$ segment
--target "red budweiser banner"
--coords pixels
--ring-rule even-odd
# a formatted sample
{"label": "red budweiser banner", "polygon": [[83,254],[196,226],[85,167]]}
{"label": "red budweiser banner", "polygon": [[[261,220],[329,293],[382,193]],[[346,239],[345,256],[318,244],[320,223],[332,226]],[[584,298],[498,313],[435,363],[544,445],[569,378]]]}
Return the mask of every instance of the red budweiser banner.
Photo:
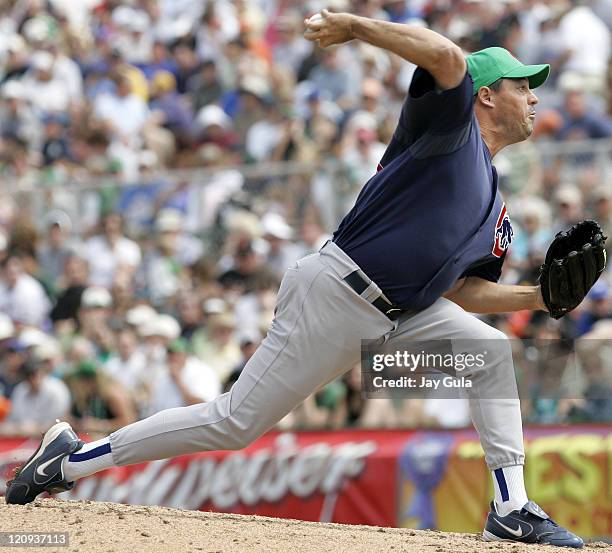
{"label": "red budweiser banner", "polygon": [[[86,499],[137,504],[152,504],[173,507],[345,523],[428,528],[457,531],[480,531],[492,493],[490,478],[477,437],[473,431],[390,431],[347,430],[329,432],[269,433],[246,449],[236,452],[210,452],[113,469],[81,480],[75,489],[59,496],[66,499]],[[562,523],[569,524],[583,535],[604,537],[612,534],[612,505],[610,501],[612,448],[611,426],[526,428],[527,465],[526,479],[529,495]],[[0,439],[0,470],[6,474],[32,454],[38,442],[24,439]],[[0,492],[4,493],[4,482],[0,482]]]}

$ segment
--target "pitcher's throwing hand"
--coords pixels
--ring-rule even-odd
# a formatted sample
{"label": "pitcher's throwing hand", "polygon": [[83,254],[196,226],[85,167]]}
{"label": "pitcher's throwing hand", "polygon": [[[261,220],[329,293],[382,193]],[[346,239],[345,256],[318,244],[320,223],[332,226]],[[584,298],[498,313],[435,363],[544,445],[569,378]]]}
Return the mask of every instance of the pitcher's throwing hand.
{"label": "pitcher's throwing hand", "polygon": [[324,9],[320,14],[316,14],[312,16],[304,21],[305,27],[304,38],[310,41],[316,42],[322,47],[326,47],[347,42],[354,38],[351,28],[352,15],[345,13],[332,13]]}

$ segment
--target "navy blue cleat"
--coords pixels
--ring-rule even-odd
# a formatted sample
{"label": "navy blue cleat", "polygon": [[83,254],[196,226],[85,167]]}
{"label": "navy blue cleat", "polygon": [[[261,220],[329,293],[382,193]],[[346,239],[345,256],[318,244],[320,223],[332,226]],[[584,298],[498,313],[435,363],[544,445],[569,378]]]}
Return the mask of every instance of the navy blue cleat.
{"label": "navy blue cleat", "polygon": [[582,548],[584,544],[582,539],[554,522],[535,502],[529,500],[522,509],[513,511],[506,516],[502,516],[497,513],[494,502],[491,503],[491,511],[488,515],[483,536],[484,541],[506,541],[543,544],[576,548]]}
{"label": "navy blue cleat", "polygon": [[24,465],[16,470],[14,478],[8,482],[5,497],[6,503],[23,505],[32,502],[42,492],[57,493],[74,488],[74,482],[67,482],[64,478],[62,464],[63,459],[81,448],[85,444],[77,436],[67,422],[58,422],[45,433],[37,450]]}

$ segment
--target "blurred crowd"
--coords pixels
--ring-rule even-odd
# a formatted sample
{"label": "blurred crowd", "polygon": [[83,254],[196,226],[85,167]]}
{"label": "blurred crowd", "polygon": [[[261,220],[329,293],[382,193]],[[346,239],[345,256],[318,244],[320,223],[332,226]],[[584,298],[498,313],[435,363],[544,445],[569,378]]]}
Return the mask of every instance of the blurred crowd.
{"label": "blurred crowd", "polygon": [[[366,44],[353,42],[324,51],[302,37],[303,19],[324,8],[434,29],[456,41],[467,52],[499,44],[527,63],[550,63],[552,77],[536,92],[540,100],[532,139],[497,155],[495,162],[515,229],[502,282],[532,284],[553,234],[583,218],[595,218],[612,235],[612,107],[610,59],[612,0],[275,0],[2,0],[0,6],[0,434],[36,433],[58,418],[70,418],[79,430],[101,434],[162,409],[207,401],[228,390],[264,336],[271,321],[278,287],[285,269],[322,246],[375,169],[394,129],[415,66]],[[612,421],[612,356],[605,340],[612,338],[612,294],[607,273],[578,310],[556,323],[542,313],[523,312],[487,318],[511,337],[553,341],[560,351],[549,360],[534,362],[533,347],[520,347],[516,354],[526,422]],[[436,399],[372,400],[363,399],[359,367],[325,387],[282,421],[282,428],[365,426],[467,426],[470,421],[465,401]]]}

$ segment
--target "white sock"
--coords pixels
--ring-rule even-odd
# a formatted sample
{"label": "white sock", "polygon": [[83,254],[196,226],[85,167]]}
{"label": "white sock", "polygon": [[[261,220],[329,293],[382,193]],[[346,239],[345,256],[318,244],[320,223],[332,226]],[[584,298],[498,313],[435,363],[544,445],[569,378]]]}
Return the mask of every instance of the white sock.
{"label": "white sock", "polygon": [[72,482],[105,469],[115,466],[112,456],[109,438],[106,437],[99,440],[85,444],[82,448],[75,453],[69,455],[63,461],[64,476],[67,482]]}
{"label": "white sock", "polygon": [[528,501],[523,478],[523,465],[515,465],[493,470],[492,475],[495,493],[495,502],[498,513],[502,516],[506,516],[512,511],[521,509]]}

